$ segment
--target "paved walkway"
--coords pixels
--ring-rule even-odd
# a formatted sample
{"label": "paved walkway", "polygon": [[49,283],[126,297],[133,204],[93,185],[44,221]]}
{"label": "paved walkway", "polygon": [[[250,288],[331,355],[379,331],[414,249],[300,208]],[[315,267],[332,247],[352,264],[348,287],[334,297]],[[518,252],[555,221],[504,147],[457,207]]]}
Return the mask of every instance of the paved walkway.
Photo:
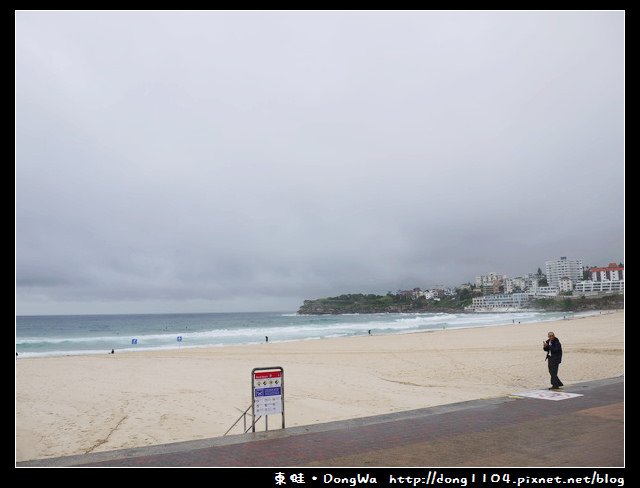
{"label": "paved walkway", "polygon": [[624,377],[565,386],[564,392],[579,395],[556,401],[516,395],[478,400],[399,413],[303,427],[298,427],[211,439],[17,463],[18,467],[40,466],[131,467],[406,467],[414,466],[463,467],[624,467]]}

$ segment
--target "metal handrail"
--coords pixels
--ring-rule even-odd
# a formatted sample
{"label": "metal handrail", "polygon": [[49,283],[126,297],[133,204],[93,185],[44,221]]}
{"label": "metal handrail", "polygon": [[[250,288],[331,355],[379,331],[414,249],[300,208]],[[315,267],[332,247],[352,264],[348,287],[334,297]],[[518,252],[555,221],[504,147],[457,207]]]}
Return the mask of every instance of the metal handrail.
{"label": "metal handrail", "polygon": [[255,426],[256,423],[260,420],[261,416],[260,416],[256,419],[254,419],[251,425],[247,428],[246,422],[246,418],[248,411],[252,408],[251,404],[239,417],[233,424],[223,435],[224,436],[225,436],[235,427],[238,422],[242,419],[244,420],[244,433],[246,433]]}

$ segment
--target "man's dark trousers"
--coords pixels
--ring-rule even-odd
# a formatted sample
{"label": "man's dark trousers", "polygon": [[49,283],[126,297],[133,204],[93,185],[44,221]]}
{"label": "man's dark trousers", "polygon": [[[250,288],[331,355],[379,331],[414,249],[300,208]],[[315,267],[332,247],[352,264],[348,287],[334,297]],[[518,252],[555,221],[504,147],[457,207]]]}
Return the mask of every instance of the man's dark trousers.
{"label": "man's dark trousers", "polygon": [[559,361],[551,356],[547,359],[548,363],[548,367],[551,379],[552,388],[559,388],[564,385],[558,377],[558,372],[560,361]]}

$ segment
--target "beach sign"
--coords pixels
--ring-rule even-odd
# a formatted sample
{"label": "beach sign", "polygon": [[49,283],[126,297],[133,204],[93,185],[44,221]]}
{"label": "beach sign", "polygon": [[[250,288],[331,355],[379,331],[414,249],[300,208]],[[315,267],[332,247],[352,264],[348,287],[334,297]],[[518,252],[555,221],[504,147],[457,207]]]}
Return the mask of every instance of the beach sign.
{"label": "beach sign", "polygon": [[257,417],[278,414],[282,414],[282,426],[284,429],[284,381],[283,368],[279,367],[271,367],[269,368],[255,368],[252,372],[252,403],[254,419]]}
{"label": "beach sign", "polygon": [[277,414],[282,412],[282,371],[270,371],[268,372],[254,372],[254,400],[256,408],[256,415],[262,415]]}

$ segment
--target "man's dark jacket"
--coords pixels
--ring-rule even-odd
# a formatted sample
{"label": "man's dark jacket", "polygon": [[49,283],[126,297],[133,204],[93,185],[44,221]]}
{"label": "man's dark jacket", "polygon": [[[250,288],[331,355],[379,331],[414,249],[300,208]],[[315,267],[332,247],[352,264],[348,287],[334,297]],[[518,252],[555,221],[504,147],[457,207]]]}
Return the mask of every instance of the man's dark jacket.
{"label": "man's dark jacket", "polygon": [[562,347],[560,341],[556,336],[553,341],[549,340],[545,341],[546,345],[542,348],[547,352],[546,359],[551,360],[560,363],[562,359]]}

